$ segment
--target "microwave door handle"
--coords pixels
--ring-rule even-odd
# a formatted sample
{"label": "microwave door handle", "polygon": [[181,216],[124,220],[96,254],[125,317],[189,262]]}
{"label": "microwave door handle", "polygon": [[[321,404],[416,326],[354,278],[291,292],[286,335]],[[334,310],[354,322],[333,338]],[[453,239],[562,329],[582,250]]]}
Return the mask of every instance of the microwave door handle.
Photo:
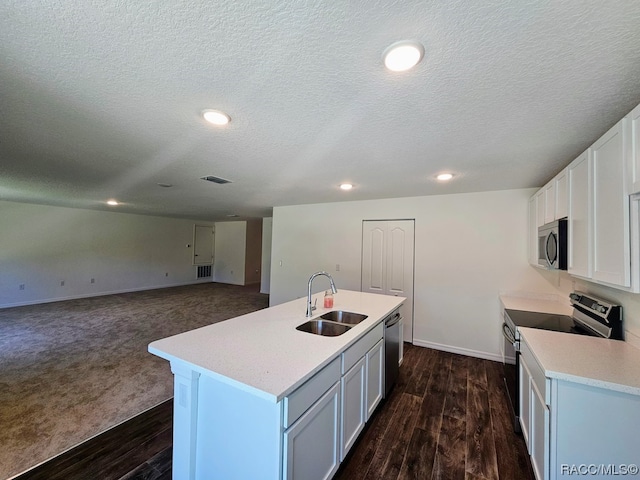
{"label": "microwave door handle", "polygon": [[548,246],[551,239],[555,235],[552,231],[547,237],[545,244],[545,252],[544,250],[546,260],[548,264],[549,268],[553,267],[552,266],[552,262],[550,258],[549,257]]}

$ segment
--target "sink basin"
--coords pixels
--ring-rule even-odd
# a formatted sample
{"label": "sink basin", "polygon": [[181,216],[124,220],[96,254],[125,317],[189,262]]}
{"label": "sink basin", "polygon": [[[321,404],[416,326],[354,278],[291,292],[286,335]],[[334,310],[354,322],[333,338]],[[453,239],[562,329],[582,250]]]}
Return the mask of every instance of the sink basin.
{"label": "sink basin", "polygon": [[296,327],[297,330],[323,336],[338,336],[348,331],[352,327],[344,325],[321,320],[310,320]]}
{"label": "sink basin", "polygon": [[367,316],[362,314],[356,313],[337,310],[328,312],[320,316],[320,318],[333,322],[350,325],[355,325],[361,322],[367,318]]}

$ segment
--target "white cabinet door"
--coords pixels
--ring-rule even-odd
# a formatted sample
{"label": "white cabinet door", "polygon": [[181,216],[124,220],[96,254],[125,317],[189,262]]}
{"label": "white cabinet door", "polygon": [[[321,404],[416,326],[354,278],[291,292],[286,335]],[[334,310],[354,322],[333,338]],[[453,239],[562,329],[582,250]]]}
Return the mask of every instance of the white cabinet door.
{"label": "white cabinet door", "polygon": [[593,214],[593,279],[615,285],[626,287],[630,286],[630,253],[629,198],[626,192],[625,173],[625,135],[624,128],[628,119],[623,119],[611,129],[592,146],[594,207]]}
{"label": "white cabinet door", "polygon": [[283,478],[292,480],[296,479],[330,479],[338,469],[339,463],[339,441],[340,383],[338,382],[327,391],[305,414],[284,433],[284,452],[285,456]]}
{"label": "white cabinet door", "polygon": [[530,383],[531,388],[529,393],[530,415],[529,438],[530,452],[533,470],[537,480],[545,480],[549,478],[547,470],[549,463],[549,430],[550,426],[549,415],[549,411],[543,398],[533,379]]}
{"label": "white cabinet door", "polygon": [[566,168],[558,174],[554,179],[555,187],[555,219],[560,219],[568,216],[569,207],[568,188],[568,169]]}
{"label": "white cabinet door", "polygon": [[537,210],[537,196],[533,195],[529,200],[528,209],[529,214],[528,219],[529,223],[528,228],[528,261],[531,266],[538,266],[538,239]]}
{"label": "white cabinet door", "polygon": [[591,173],[589,152],[586,151],[570,164],[568,168],[569,202],[568,229],[569,244],[568,253],[568,270],[570,274],[586,278],[591,278],[591,188]]}
{"label": "white cabinet door", "polygon": [[366,365],[366,356],[360,359],[341,379],[342,424],[341,433],[341,452],[340,459],[343,460],[364,427],[367,416],[365,393],[366,377],[365,373]]}
{"label": "white cabinet door", "polygon": [[628,115],[630,137],[629,141],[630,145],[628,174],[629,178],[629,193],[640,193],[640,104]]}
{"label": "white cabinet door", "polygon": [[383,379],[384,367],[384,357],[383,353],[384,341],[380,340],[366,355],[366,421],[370,418],[376,408],[382,399],[384,383]]}
{"label": "white cabinet door", "polygon": [[546,205],[545,202],[545,189],[543,188],[537,192],[535,196],[536,198],[536,207],[537,217],[536,228],[541,226],[545,224]]}
{"label": "white cabinet door", "polygon": [[522,432],[529,454],[531,454],[530,435],[530,405],[531,401],[530,397],[531,383],[531,375],[527,366],[520,355],[519,370],[519,399],[520,421]]}
{"label": "white cabinet door", "polygon": [[544,187],[544,202],[545,206],[544,223],[549,223],[554,221],[556,217],[555,213],[556,197],[555,184],[554,179]]}

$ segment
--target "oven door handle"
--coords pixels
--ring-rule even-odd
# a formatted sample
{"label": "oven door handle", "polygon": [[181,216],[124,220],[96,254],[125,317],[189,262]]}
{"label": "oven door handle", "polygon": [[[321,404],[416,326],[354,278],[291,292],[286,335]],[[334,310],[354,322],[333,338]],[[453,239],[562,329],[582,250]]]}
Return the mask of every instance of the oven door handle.
{"label": "oven door handle", "polygon": [[514,338],[514,334],[506,323],[503,323],[502,330],[503,335],[507,341],[509,341],[513,346],[516,351],[519,351],[519,342]]}

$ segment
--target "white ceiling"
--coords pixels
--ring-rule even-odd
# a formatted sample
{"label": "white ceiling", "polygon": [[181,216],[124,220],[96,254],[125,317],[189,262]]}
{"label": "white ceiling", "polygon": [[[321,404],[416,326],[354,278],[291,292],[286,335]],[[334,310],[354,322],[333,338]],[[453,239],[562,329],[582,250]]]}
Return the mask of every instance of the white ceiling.
{"label": "white ceiling", "polygon": [[[104,210],[109,197],[124,202],[116,211],[216,220],[235,214],[245,217],[269,216],[272,206],[507,189],[541,186],[640,101],[640,0],[586,0],[298,1],[251,2],[231,0],[73,0],[45,1],[3,0],[0,4],[0,199]],[[411,72],[393,73],[383,69],[381,54],[389,44],[402,39],[418,39],[425,47],[425,59]],[[223,109],[233,121],[223,130],[204,123],[198,113],[205,108]],[[432,178],[444,170],[457,174],[450,184],[440,184]],[[220,186],[199,179],[209,174],[234,181]],[[344,193],[336,185],[347,180],[356,188]]]}

